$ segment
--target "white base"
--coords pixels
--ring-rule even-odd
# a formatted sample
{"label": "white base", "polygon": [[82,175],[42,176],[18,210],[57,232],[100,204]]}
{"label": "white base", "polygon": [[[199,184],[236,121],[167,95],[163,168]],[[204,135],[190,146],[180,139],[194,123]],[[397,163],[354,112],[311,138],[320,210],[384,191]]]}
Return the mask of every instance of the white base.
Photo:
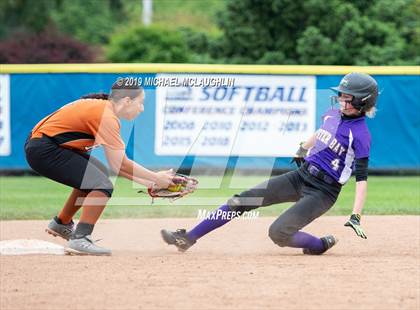
{"label": "white base", "polygon": [[39,254],[60,255],[64,255],[64,247],[53,243],[40,240],[30,239],[19,239],[15,240],[6,240],[0,241],[0,255],[20,255]]}

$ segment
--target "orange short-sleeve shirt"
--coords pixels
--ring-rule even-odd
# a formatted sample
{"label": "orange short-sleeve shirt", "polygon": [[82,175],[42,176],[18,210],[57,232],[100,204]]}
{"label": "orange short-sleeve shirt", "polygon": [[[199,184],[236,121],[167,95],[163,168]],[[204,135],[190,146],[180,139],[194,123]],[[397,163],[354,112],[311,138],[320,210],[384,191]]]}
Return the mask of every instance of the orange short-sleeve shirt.
{"label": "orange short-sleeve shirt", "polygon": [[113,111],[111,102],[107,100],[95,99],[80,99],[66,105],[43,119],[33,128],[31,138],[42,137],[43,134],[50,137],[61,146],[67,148],[83,152],[88,151],[98,145],[104,145],[113,149],[125,149],[125,145],[121,138],[120,129],[120,121]]}

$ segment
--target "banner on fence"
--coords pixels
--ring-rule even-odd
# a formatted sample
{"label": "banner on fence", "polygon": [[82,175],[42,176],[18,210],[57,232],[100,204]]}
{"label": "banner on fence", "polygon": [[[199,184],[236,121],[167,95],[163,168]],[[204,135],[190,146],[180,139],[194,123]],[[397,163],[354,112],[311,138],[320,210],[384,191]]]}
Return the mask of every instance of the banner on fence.
{"label": "banner on fence", "polygon": [[282,157],[291,157],[296,149],[296,141],[303,141],[315,131],[316,98],[316,76],[232,75],[186,75],[160,74],[155,78],[163,87],[156,87],[156,120],[155,151],[157,155],[239,156]]}
{"label": "banner on fence", "polygon": [[10,125],[10,76],[7,74],[1,74],[0,77],[0,156],[9,156],[11,153],[11,148]]}

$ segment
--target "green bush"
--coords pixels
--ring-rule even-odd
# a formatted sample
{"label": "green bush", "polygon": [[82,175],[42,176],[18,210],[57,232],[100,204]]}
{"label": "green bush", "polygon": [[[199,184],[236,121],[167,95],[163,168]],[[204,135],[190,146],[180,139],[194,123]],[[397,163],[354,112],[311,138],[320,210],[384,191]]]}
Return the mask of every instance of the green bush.
{"label": "green bush", "polygon": [[184,63],[189,61],[189,51],[182,34],[178,31],[169,30],[154,26],[149,27],[136,26],[126,29],[120,27],[125,31],[113,35],[106,49],[106,53],[107,59],[113,62],[133,62],[156,63]]}

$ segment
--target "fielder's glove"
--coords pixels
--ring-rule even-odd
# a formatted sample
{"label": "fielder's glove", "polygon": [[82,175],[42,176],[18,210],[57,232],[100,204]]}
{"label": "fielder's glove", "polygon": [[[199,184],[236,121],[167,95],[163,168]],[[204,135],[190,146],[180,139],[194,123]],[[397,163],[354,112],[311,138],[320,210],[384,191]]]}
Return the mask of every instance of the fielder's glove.
{"label": "fielder's glove", "polygon": [[344,225],[344,226],[348,226],[352,228],[356,233],[358,236],[364,239],[367,239],[367,237],[360,225],[361,215],[359,214],[352,214],[350,218]]}
{"label": "fielder's glove", "polygon": [[172,182],[176,185],[172,185],[167,188],[161,188],[154,186],[148,188],[148,193],[152,198],[152,203],[155,198],[168,198],[172,201],[176,200],[189,194],[195,191],[198,185],[198,180],[188,176],[180,174],[175,174]]}
{"label": "fielder's glove", "polygon": [[297,167],[299,167],[305,162],[304,159],[304,158],[307,154],[308,150],[304,148],[303,147],[304,142],[301,142],[298,150],[295,155],[291,161],[291,163],[296,163]]}

